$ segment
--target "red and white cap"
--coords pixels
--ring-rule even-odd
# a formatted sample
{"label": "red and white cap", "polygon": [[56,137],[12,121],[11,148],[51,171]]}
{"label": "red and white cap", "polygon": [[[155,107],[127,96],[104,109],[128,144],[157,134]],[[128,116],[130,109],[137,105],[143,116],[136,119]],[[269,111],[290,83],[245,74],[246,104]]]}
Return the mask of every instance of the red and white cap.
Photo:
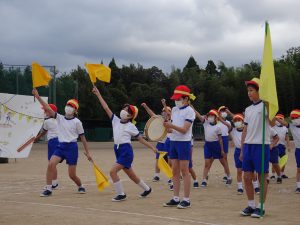
{"label": "red and white cap", "polygon": [[68,100],[66,105],[70,105],[71,106],[77,110],[79,109],[79,104],[77,100],[75,99],[72,99]]}
{"label": "red and white cap", "polygon": [[253,79],[249,81],[245,81],[246,86],[247,86],[251,85],[256,87],[258,90],[259,88],[260,81],[259,78],[253,78]]}
{"label": "red and white cap", "polygon": [[290,116],[292,119],[296,119],[300,117],[300,110],[299,109],[295,109],[291,111]]}
{"label": "red and white cap", "polygon": [[244,116],[243,115],[239,113],[240,114],[235,114],[233,117],[233,121],[238,120],[242,120],[243,121],[244,120]]}
{"label": "red and white cap", "polygon": [[190,94],[190,89],[185,85],[180,85],[176,87],[173,94],[171,98],[173,100],[177,100],[181,98],[182,97],[188,97],[192,100],[195,100],[196,98],[191,92]]}
{"label": "red and white cap", "polygon": [[278,114],[274,117],[276,118],[284,120],[284,115],[282,114]]}
{"label": "red and white cap", "polygon": [[136,121],[135,120],[138,114],[138,108],[137,107],[133,105],[129,105],[129,108],[132,113],[133,117],[132,118],[132,123],[136,124]]}
{"label": "red and white cap", "polygon": [[213,109],[211,110],[207,113],[207,115],[211,115],[216,116],[217,119],[219,116],[218,111],[215,109]]}

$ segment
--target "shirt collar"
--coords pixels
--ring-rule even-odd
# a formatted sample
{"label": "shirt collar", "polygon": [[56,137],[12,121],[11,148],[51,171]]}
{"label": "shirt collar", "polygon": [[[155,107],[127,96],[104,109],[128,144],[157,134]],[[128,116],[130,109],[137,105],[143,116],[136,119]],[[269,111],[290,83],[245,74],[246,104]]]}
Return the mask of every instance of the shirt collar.
{"label": "shirt collar", "polygon": [[179,108],[181,110],[186,108],[190,105],[186,105]]}
{"label": "shirt collar", "polygon": [[76,118],[74,117],[70,118],[64,117],[66,120],[71,120]]}
{"label": "shirt collar", "polygon": [[253,105],[257,105],[261,103],[263,101],[261,100],[255,103],[253,103]]}

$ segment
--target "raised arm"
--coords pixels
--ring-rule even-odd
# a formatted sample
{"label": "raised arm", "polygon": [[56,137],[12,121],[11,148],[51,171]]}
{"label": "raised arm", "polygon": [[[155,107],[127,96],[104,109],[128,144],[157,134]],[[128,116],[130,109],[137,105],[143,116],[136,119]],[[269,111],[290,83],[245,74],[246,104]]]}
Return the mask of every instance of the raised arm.
{"label": "raised arm", "polygon": [[231,112],[227,107],[226,110],[226,111],[228,115],[232,118],[233,118],[235,114]]}
{"label": "raised arm", "polygon": [[229,131],[231,131],[232,127],[230,123],[226,122],[222,117],[223,116],[219,116],[219,118],[220,122],[224,124],[226,126],[227,126]]}
{"label": "raised arm", "polygon": [[141,106],[144,107],[145,111],[146,110],[150,117],[156,116],[156,114],[148,107],[146,103],[142,103]]}
{"label": "raised arm", "polygon": [[98,89],[96,86],[93,86],[92,92],[96,95],[102,107],[105,111],[109,117],[110,118],[112,118],[113,113],[112,112],[108,106],[106,102],[103,98]]}
{"label": "raised arm", "polygon": [[50,117],[54,117],[55,115],[55,113],[45,101],[40,97],[38,92],[37,89],[33,88],[32,93],[37,100],[39,101],[43,108],[43,109],[49,113]]}
{"label": "raised arm", "polygon": [[201,115],[194,107],[191,103],[190,106],[194,111],[196,115],[196,116],[202,123],[206,120],[205,119],[206,116]]}

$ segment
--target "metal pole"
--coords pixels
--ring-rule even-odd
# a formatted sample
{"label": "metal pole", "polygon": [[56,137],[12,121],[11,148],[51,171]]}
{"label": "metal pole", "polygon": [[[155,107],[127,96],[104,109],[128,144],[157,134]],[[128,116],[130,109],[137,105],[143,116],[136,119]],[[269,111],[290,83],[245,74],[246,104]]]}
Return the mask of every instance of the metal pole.
{"label": "metal pole", "polygon": [[56,68],[57,67],[53,66],[54,70],[53,77],[53,102],[56,106]]}

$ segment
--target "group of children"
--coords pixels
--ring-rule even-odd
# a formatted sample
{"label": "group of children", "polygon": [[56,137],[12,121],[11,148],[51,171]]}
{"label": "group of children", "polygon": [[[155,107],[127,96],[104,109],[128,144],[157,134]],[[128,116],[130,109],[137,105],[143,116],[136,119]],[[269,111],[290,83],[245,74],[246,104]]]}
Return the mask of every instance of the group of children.
{"label": "group of children", "polygon": [[[244,191],[242,177],[244,178],[244,184],[248,200],[248,206],[240,213],[245,216],[260,217],[262,213],[260,205],[255,206],[254,193],[259,193],[258,180],[265,185],[263,196],[265,201],[268,188],[268,178],[269,162],[271,162],[273,171],[277,173],[277,183],[281,183],[283,178],[288,178],[284,173],[284,168],[280,169],[277,158],[284,156],[287,145],[289,150],[288,132],[287,127],[291,130],[296,148],[295,155],[297,163],[297,184],[296,193],[300,193],[300,110],[293,110],[290,116],[293,122],[289,124],[284,120],[284,115],[279,114],[270,122],[268,118],[268,104],[261,101],[259,97],[259,80],[246,81],[248,95],[253,104],[247,107],[244,114],[232,114],[227,107],[221,106],[218,110],[212,109],[206,115],[202,115],[194,109],[190,102],[194,97],[189,88],[184,85],[177,86],[171,98],[176,105],[172,109],[166,105],[165,100],[162,100],[163,108],[161,113],[165,120],[164,125],[168,132],[168,136],[154,147],[141,136],[135,125],[135,119],[138,114],[138,107],[128,104],[123,106],[119,117],[112,112],[95,85],[92,91],[98,99],[102,107],[112,122],[114,142],[114,149],[116,161],[109,172],[117,194],[111,201],[122,201],[126,199],[126,195],[118,174],[120,170],[124,171],[130,179],[143,189],[140,197],[147,197],[153,189],[137,176],[132,168],[134,155],[130,139],[134,137],[155,153],[157,160],[159,151],[168,151],[167,161],[172,168],[173,175],[172,180],[168,181],[170,189],[173,190],[173,198],[162,205],[168,207],[187,208],[191,207],[190,196],[191,183],[190,174],[194,180],[193,187],[198,188],[199,184],[192,166],[192,127],[196,117],[203,123],[205,136],[204,153],[205,160],[201,187],[207,187],[209,171],[215,158],[219,160],[224,169],[225,175],[223,179],[229,186],[232,182],[227,157],[229,146],[229,135],[235,145],[234,159],[237,170],[237,181],[238,187],[237,192],[241,195]],[[48,142],[48,165],[46,177],[47,184],[40,196],[45,197],[50,196],[52,192],[58,185],[56,165],[65,159],[68,166],[70,178],[77,184],[79,193],[85,193],[85,189],[76,174],[76,168],[78,156],[77,138],[80,137],[88,160],[92,161],[84,134],[82,124],[76,116],[79,106],[78,102],[74,99],[69,100],[66,105],[64,116],[57,113],[57,109],[54,105],[45,103],[34,88],[32,92],[45,110],[46,119],[43,127],[44,131],[40,136],[47,132]],[[262,134],[263,112],[265,112],[265,124],[266,132],[264,143],[262,140]],[[156,163],[153,181],[160,181],[159,169]],[[142,105],[151,117],[156,115],[144,102]],[[261,168],[261,161],[263,142],[264,144],[264,168]],[[180,184],[182,178],[183,184],[183,197],[180,201]],[[261,170],[265,173],[265,179],[261,180]],[[231,122],[226,119],[229,115],[233,118]]]}

